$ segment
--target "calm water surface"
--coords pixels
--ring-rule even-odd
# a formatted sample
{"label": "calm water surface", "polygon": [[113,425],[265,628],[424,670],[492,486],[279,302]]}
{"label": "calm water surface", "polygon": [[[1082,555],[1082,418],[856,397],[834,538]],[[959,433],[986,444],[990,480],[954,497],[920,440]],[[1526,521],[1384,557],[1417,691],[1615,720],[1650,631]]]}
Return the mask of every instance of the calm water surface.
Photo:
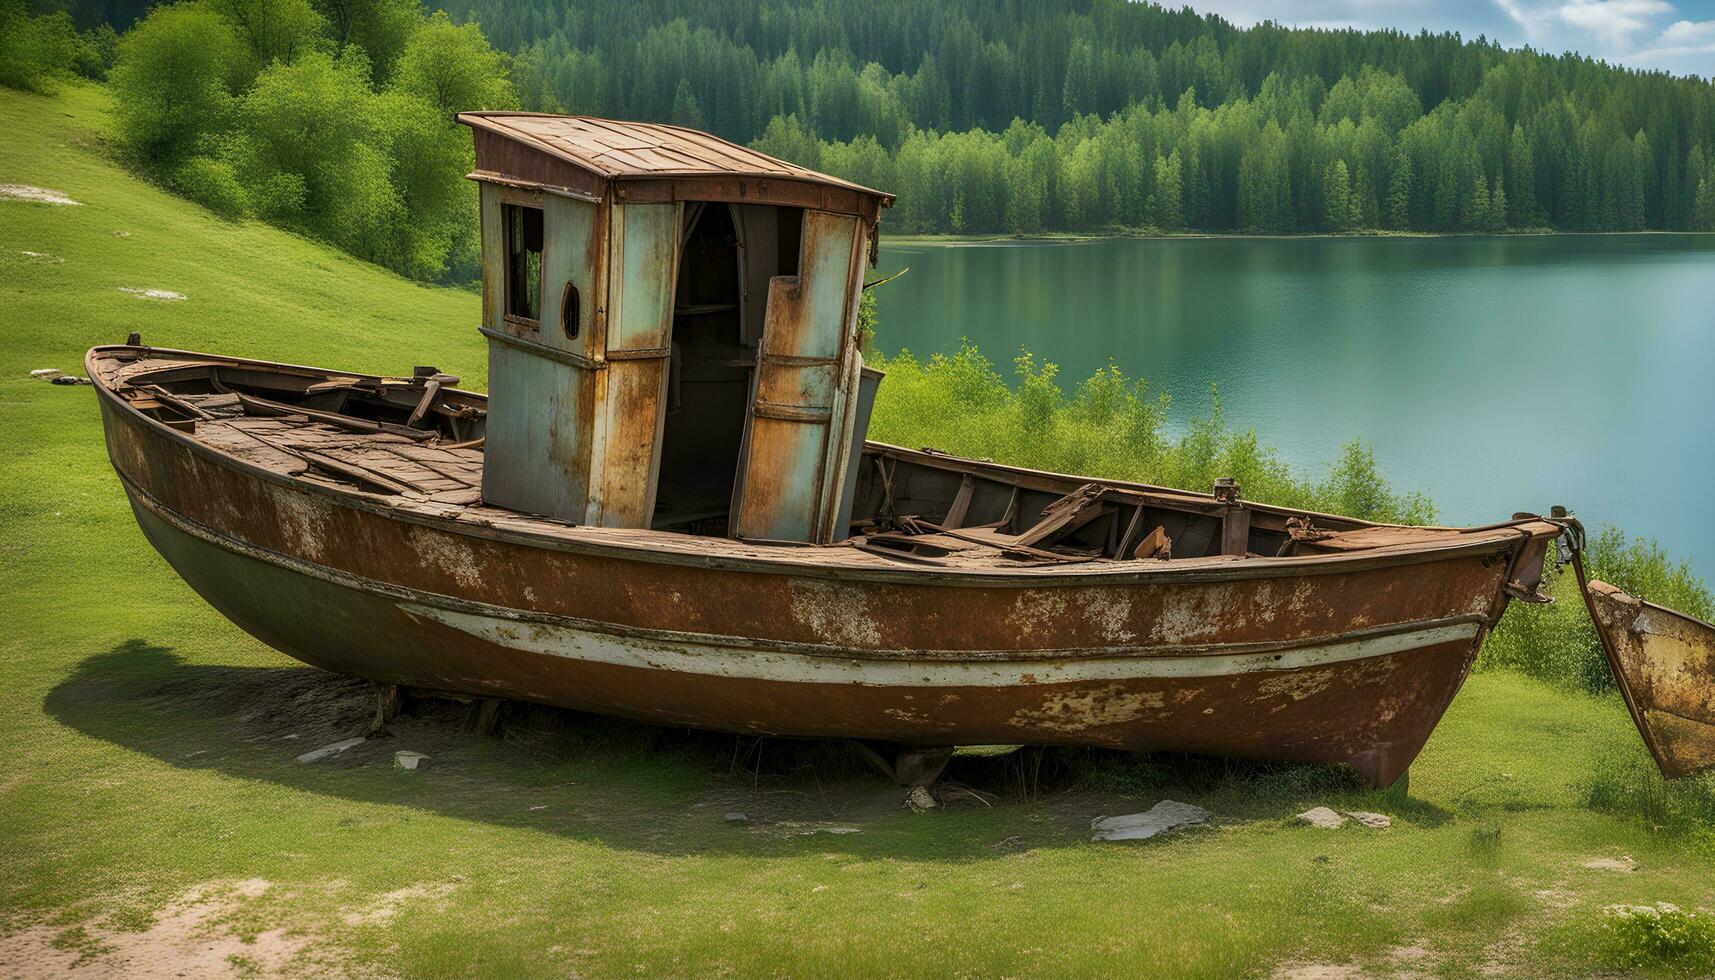
{"label": "calm water surface", "polygon": [[882,245],[880,272],[911,266],[909,274],[879,290],[880,348],[946,353],[968,336],[1005,370],[1021,346],[1060,365],[1067,387],[1111,361],[1173,395],[1176,421],[1208,411],[1208,385],[1217,383],[1229,423],[1251,427],[1303,471],[1322,475],[1342,444],[1358,435],[1373,443],[1379,463],[1395,486],[1428,492],[1447,523],[1482,523],[1565,502],[1592,526],[1608,523],[1657,540],[1715,582],[1715,525],[1703,507],[1715,491],[1715,234],[1496,238],[1110,241],[1066,244]]}

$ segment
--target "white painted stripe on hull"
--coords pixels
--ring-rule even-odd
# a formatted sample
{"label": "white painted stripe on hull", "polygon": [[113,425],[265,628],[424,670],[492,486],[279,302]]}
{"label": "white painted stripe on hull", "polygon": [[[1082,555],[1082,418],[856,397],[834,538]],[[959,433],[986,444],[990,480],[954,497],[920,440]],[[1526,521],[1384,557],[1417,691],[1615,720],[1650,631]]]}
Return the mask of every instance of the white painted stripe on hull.
{"label": "white painted stripe on hull", "polygon": [[1480,627],[1472,622],[1453,623],[1261,653],[1099,658],[1023,662],[874,660],[808,655],[776,650],[736,650],[732,647],[678,640],[647,639],[579,629],[557,624],[507,619],[403,601],[398,607],[414,617],[432,620],[482,640],[513,649],[575,660],[734,679],[889,687],[995,687],[1158,678],[1200,678],[1324,666],[1408,651],[1438,644],[1474,640]]}

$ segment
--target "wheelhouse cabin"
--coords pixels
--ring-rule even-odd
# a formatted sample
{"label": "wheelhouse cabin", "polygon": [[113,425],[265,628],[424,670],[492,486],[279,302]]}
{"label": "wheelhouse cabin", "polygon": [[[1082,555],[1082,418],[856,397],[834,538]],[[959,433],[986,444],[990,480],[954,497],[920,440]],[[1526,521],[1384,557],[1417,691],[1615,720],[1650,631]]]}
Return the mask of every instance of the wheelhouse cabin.
{"label": "wheelhouse cabin", "polygon": [[791,542],[826,543],[846,537],[857,470],[876,373],[863,370],[855,322],[866,262],[873,259],[877,221],[893,196],[805,169],[703,133],[667,125],[515,112],[475,112],[458,116],[474,133],[481,202],[483,325],[489,352],[489,396],[481,491],[484,503],[588,525],[658,529]]}

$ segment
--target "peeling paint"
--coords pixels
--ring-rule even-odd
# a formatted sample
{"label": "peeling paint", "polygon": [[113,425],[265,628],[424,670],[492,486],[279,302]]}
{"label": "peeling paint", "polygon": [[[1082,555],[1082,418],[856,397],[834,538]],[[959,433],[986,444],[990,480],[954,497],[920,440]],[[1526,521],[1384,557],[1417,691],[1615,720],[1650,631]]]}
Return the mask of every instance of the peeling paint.
{"label": "peeling paint", "polygon": [[1039,707],[1020,710],[1013,715],[1009,723],[1018,728],[1039,729],[1063,733],[1078,733],[1094,727],[1122,724],[1151,716],[1159,716],[1166,703],[1164,691],[1132,691],[1122,684],[1112,684],[1097,688],[1089,688],[1068,692],[1056,692],[1045,699]]}
{"label": "peeling paint", "polygon": [[882,638],[868,607],[868,592],[858,587],[815,580],[795,580],[791,588],[790,609],[794,619],[810,628],[826,642],[869,648],[879,646]]}

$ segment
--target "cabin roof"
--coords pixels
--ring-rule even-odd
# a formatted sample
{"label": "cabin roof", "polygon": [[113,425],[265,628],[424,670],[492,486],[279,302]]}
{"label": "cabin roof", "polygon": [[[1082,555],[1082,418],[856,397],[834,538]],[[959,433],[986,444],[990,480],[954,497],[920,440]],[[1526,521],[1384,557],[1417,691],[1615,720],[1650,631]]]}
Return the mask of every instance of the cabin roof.
{"label": "cabin roof", "polygon": [[521,112],[468,112],[459,114],[459,122],[535,148],[610,181],[721,177],[743,177],[786,180],[841,189],[877,199],[882,206],[891,206],[895,196],[803,167],[699,131],[674,125],[612,120],[593,117]]}

